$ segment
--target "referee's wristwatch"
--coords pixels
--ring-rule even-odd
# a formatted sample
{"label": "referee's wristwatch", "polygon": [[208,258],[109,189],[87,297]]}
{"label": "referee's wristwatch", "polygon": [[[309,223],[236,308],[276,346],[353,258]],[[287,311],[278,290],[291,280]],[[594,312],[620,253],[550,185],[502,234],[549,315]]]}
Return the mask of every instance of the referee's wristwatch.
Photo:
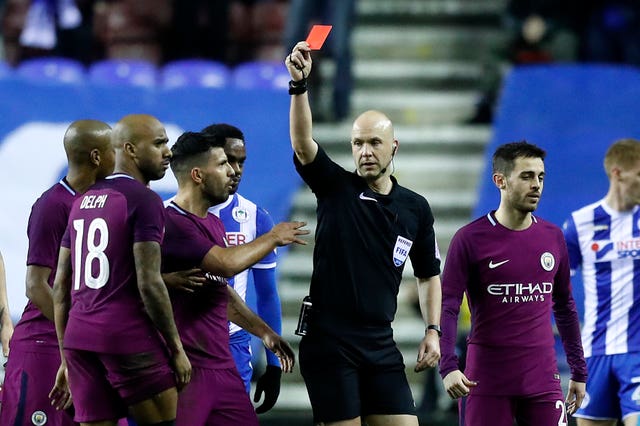
{"label": "referee's wristwatch", "polygon": [[442,336],[442,332],[440,326],[435,324],[431,324],[426,327],[425,331],[431,330],[435,330],[440,338]]}

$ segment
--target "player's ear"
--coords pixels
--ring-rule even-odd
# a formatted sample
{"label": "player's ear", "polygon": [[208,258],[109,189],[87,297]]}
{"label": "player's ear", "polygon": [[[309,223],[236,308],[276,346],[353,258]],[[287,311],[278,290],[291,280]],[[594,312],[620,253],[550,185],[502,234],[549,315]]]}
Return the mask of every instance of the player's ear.
{"label": "player's ear", "polygon": [[195,183],[201,183],[202,181],[202,173],[200,168],[196,167],[195,167],[191,169],[191,171],[190,175],[192,179]]}
{"label": "player's ear", "polygon": [[506,188],[506,184],[505,177],[502,173],[494,173],[492,177],[494,183],[498,189],[504,189]]}
{"label": "player's ear", "polygon": [[90,161],[93,165],[98,166],[99,166],[101,161],[100,150],[96,148],[95,148],[90,151]]}
{"label": "player's ear", "polygon": [[615,166],[611,168],[611,172],[610,173],[611,177],[620,178],[621,170],[619,167]]}
{"label": "player's ear", "polygon": [[123,146],[123,150],[128,154],[132,156],[136,155],[135,154],[135,146],[133,143],[129,142],[124,142]]}

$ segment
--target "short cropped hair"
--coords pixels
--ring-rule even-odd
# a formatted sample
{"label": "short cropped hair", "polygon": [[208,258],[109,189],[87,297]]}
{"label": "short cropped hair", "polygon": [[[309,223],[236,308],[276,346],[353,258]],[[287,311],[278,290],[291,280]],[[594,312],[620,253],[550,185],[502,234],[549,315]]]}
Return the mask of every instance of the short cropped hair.
{"label": "short cropped hair", "polygon": [[518,158],[539,158],[544,160],[546,156],[546,152],[541,148],[524,140],[523,141],[507,143],[498,147],[493,155],[493,173],[501,173],[507,177],[513,170],[515,166],[515,160]]}
{"label": "short cropped hair", "polygon": [[244,143],[245,139],[243,132],[238,128],[232,125],[225,123],[220,123],[216,124],[212,124],[202,129],[203,134],[204,133],[216,132],[221,134],[225,139],[229,138],[242,140]]}
{"label": "short cropped hair", "polygon": [[611,172],[614,167],[618,167],[622,169],[627,169],[631,168],[640,161],[640,141],[630,138],[624,138],[616,141],[609,147],[605,155],[604,162],[605,171],[608,177],[611,177]]}
{"label": "short cropped hair", "polygon": [[170,161],[170,165],[173,172],[176,177],[186,172],[190,172],[192,168],[199,164],[204,158],[203,154],[208,153],[211,148],[224,148],[225,143],[225,139],[219,132],[210,132],[206,133],[200,132],[184,132],[177,140],[171,149],[173,155]]}

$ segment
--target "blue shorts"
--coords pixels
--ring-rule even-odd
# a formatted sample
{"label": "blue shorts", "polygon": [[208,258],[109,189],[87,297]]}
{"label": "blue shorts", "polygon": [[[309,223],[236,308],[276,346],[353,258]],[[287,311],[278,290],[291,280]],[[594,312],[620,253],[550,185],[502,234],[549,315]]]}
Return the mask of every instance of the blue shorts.
{"label": "blue shorts", "polygon": [[236,365],[238,371],[244,383],[247,393],[250,393],[251,384],[251,380],[253,373],[253,368],[251,362],[252,358],[251,345],[251,337],[249,333],[243,330],[240,330],[230,336],[230,350]]}
{"label": "blue shorts", "polygon": [[586,388],[587,393],[581,407],[573,416],[583,418],[597,420],[619,419],[634,414],[640,414],[640,355],[636,353],[623,354],[594,356],[587,358],[587,368],[589,373]]}

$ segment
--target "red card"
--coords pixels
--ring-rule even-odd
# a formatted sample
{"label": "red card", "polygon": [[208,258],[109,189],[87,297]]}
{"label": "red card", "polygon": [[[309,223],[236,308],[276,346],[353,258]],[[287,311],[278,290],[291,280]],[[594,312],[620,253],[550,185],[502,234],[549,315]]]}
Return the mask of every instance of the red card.
{"label": "red card", "polygon": [[332,28],[332,25],[314,25],[311,30],[306,40],[307,43],[312,50],[317,50],[321,49],[328,35]]}

